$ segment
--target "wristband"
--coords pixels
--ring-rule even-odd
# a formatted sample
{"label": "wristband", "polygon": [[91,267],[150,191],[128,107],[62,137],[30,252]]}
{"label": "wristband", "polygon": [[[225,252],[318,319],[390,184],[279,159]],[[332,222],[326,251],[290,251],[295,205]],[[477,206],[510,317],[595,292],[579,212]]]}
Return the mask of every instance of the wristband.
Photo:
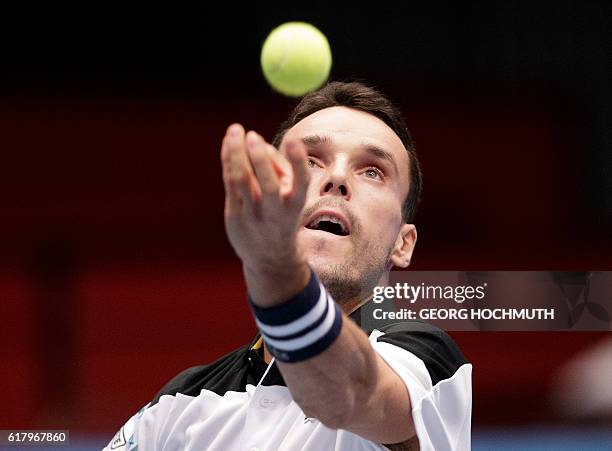
{"label": "wristband", "polygon": [[311,269],[311,277],[306,287],[294,297],[280,305],[268,308],[263,308],[255,305],[249,297],[249,301],[255,316],[256,323],[270,353],[279,361],[293,363],[312,358],[325,350],[333,343],[340,333],[342,324],[342,312],[318,279],[315,273]]}

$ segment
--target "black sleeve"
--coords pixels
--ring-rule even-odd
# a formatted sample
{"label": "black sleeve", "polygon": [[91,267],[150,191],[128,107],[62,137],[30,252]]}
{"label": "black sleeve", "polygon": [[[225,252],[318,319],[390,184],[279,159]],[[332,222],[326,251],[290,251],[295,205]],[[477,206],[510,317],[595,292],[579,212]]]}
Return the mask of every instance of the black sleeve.
{"label": "black sleeve", "polygon": [[214,392],[222,396],[228,391],[244,391],[244,387],[247,381],[247,355],[246,350],[249,346],[244,346],[228,354],[209,364],[196,366],[191,367],[181,372],[164,385],[155,396],[151,402],[151,406],[155,405],[163,395],[175,395],[179,393],[193,397],[198,396],[202,389],[206,389]]}
{"label": "black sleeve", "polygon": [[155,405],[159,400],[160,397],[165,394],[174,395],[179,392],[184,393],[194,391],[189,389],[195,381],[196,385],[202,370],[206,366],[194,366],[181,372],[169,381],[160,389],[151,402],[151,406]]}

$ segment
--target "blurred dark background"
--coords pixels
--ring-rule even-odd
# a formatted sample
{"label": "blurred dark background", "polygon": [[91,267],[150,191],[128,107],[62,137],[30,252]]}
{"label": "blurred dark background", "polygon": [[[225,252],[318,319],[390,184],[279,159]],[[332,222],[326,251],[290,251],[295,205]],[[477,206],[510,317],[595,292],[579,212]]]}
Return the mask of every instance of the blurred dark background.
{"label": "blurred dark background", "polygon": [[[363,80],[387,93],[401,109],[414,136],[424,172],[424,197],[416,219],[419,237],[412,269],[427,270],[612,270],[612,92],[610,87],[611,5],[608,1],[561,1],[549,2],[479,2],[473,3],[405,2],[395,5],[317,4],[277,7],[225,4],[192,6],[118,3],[4,6],[0,12],[0,195],[0,382],[4,388],[0,428],[52,427],[112,435],[125,420],[148,402],[163,384],[182,369],[214,359],[250,339],[256,331],[247,308],[240,266],[225,237],[219,146],[226,127],[236,120],[270,138],[297,101],[279,96],[267,86],[259,68],[259,50],[268,32],[285,20],[310,21],[328,36],[334,57],[332,80]],[[557,370],[571,358],[610,334],[582,332],[519,333],[467,332],[452,334],[474,365],[474,427],[565,423],[568,419],[551,410],[548,395]]]}

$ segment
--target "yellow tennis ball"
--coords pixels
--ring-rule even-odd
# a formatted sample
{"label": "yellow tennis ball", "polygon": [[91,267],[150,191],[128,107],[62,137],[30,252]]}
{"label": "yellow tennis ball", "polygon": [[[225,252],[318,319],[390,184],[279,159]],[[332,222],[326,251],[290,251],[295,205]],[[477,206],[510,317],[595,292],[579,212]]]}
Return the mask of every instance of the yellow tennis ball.
{"label": "yellow tennis ball", "polygon": [[293,97],[299,97],[320,87],[328,78],[332,63],[331,50],[326,36],[312,25],[304,22],[288,22],[274,29],[268,36],[263,45],[261,53],[261,64],[264,75],[269,84],[276,90],[285,95]]}

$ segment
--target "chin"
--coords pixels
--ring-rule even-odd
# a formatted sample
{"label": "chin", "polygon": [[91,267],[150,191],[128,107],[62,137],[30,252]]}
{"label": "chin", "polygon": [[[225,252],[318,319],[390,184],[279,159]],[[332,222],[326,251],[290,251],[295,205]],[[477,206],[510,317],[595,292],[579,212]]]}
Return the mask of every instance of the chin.
{"label": "chin", "polygon": [[306,257],[309,264],[315,272],[319,273],[336,266],[342,263],[342,259],[335,257],[331,255],[326,255],[314,254],[306,253]]}
{"label": "chin", "polygon": [[308,260],[311,265],[335,265],[344,263],[348,257],[352,254],[353,248],[353,244],[351,240],[346,238],[340,239],[332,235],[329,237],[307,233],[302,234],[299,240],[299,245],[303,251]]}

